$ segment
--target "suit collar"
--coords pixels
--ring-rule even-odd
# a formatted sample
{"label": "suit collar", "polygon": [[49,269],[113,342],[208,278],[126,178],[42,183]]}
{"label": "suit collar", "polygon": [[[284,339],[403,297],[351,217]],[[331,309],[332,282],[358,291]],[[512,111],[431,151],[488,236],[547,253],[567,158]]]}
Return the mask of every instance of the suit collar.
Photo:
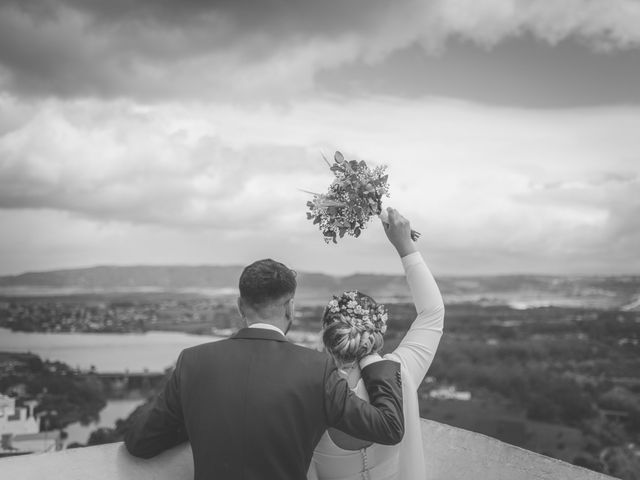
{"label": "suit collar", "polygon": [[277,331],[269,329],[255,328],[247,328],[240,329],[240,330],[230,338],[233,339],[258,339],[280,341],[284,342],[288,342],[288,340],[284,335]]}
{"label": "suit collar", "polygon": [[258,328],[272,330],[280,333],[284,336],[284,332],[279,328],[274,325],[267,323],[263,323],[257,322],[259,323],[254,323],[248,326],[248,328]]}

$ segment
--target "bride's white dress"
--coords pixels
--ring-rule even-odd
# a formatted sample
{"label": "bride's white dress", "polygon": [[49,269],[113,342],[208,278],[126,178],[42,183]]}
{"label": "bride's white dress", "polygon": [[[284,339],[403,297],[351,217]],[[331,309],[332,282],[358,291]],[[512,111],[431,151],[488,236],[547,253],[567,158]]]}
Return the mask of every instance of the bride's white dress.
{"label": "bride's white dress", "polygon": [[[396,350],[384,358],[400,362],[403,387],[403,408],[405,420],[405,434],[400,444],[393,446],[375,444],[360,450],[345,450],[336,445],[326,431],[315,450],[308,474],[308,480],[423,480],[426,476],[419,416],[419,407],[417,391],[432,362],[443,331],[444,307],[441,295],[434,279],[420,253],[416,252],[402,258],[402,262],[418,315]],[[360,398],[369,399],[361,379],[353,389]]]}

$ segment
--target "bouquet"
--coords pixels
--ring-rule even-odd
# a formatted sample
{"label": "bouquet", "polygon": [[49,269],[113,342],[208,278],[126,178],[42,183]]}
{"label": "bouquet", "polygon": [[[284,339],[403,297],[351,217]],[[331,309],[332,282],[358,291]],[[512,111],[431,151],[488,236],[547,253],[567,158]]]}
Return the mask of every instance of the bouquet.
{"label": "bouquet", "polygon": [[[379,166],[372,169],[363,161],[352,160],[346,161],[341,152],[335,151],[333,165],[323,156],[335,176],[326,194],[321,194],[310,192],[313,196],[313,200],[307,202],[307,219],[318,225],[326,243],[337,243],[337,237],[343,238],[346,233],[357,238],[365,228],[371,217],[380,215],[385,222],[386,212],[382,210],[382,198],[389,195],[388,176],[385,172],[387,166]],[[412,238],[417,239],[412,230]]]}

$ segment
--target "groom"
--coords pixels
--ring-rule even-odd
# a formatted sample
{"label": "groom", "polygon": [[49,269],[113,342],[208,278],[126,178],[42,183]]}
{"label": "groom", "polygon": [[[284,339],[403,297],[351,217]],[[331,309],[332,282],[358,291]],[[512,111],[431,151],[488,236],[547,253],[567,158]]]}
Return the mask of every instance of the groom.
{"label": "groom", "polygon": [[195,479],[283,479],[305,480],[314,448],[327,427],[334,427],[364,440],[389,445],[399,443],[404,433],[404,424],[399,364],[388,360],[369,363],[362,370],[362,376],[368,391],[370,403],[362,401],[351,392],[346,381],[340,377],[332,361],[325,354],[290,343],[285,336],[294,319],[295,272],[278,262],[269,259],[258,261],[246,267],[240,277],[238,307],[246,326],[231,338],[186,349],[179,356],[176,367],[163,390],[145,412],[138,416],[124,439],[128,451],[137,457],[148,458],[188,440],[193,450]]}

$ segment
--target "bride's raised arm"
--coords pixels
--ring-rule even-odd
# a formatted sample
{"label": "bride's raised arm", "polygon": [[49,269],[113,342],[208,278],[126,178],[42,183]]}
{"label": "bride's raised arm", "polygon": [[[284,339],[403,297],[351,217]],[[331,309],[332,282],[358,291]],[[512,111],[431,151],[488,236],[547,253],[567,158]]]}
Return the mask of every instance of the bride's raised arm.
{"label": "bride's raised arm", "polygon": [[417,312],[417,316],[399,345],[388,357],[395,357],[403,366],[414,382],[416,388],[420,385],[432,362],[443,332],[444,316],[444,304],[438,287],[433,276],[411,238],[411,228],[409,222],[394,209],[388,209],[389,223],[383,223],[387,236],[400,255],[410,289]]}

